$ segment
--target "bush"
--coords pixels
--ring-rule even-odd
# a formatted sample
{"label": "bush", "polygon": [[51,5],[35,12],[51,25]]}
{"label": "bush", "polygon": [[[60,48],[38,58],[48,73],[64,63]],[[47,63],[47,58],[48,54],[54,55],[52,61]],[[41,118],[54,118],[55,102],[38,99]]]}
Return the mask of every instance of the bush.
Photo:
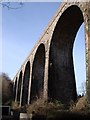
{"label": "bush", "polygon": [[83,111],[87,112],[88,110],[88,103],[86,97],[87,96],[82,96],[84,97],[79,98],[77,102],[78,103],[75,103],[71,104],[70,109],[70,111],[77,111],[75,112],[79,111]]}
{"label": "bush", "polygon": [[21,103],[13,101],[12,100],[11,108],[14,109],[19,109],[20,108],[19,104]]}
{"label": "bush", "polygon": [[42,115],[46,115],[50,112],[62,109],[64,109],[64,105],[62,104],[60,104],[62,103],[58,101],[54,102],[48,102],[48,103],[43,101],[43,99],[38,99],[38,100],[30,105],[27,106],[27,113],[33,113],[34,112],[36,114]]}

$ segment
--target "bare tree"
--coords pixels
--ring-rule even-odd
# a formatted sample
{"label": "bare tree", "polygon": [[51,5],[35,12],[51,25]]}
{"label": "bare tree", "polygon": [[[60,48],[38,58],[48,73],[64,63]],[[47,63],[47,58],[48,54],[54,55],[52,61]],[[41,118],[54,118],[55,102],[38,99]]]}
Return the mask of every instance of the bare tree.
{"label": "bare tree", "polygon": [[84,81],[81,83],[80,92],[82,95],[83,96],[87,95],[86,94],[86,82]]}
{"label": "bare tree", "polygon": [[0,5],[3,7],[5,7],[9,9],[18,9],[22,8],[23,4],[22,2],[17,2],[17,5],[13,5],[12,3],[14,2],[10,2],[10,0],[7,1],[9,2],[3,2],[3,0],[0,0]]}
{"label": "bare tree", "polygon": [[[8,76],[7,74],[3,73],[0,75],[0,82],[2,82],[2,104],[6,104],[8,101],[12,100],[13,96],[13,84],[11,80]],[[1,93],[0,92],[0,94],[1,94]]]}

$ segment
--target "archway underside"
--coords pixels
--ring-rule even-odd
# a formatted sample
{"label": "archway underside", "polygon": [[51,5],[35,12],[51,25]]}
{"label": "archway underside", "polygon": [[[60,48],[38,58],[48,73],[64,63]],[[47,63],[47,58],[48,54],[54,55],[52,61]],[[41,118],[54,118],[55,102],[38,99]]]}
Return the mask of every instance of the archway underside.
{"label": "archway underside", "polygon": [[16,76],[15,82],[13,94],[13,98],[15,101],[16,96],[16,92],[17,86],[17,78]]}
{"label": "archway underside", "polygon": [[73,5],[74,6],[69,7],[62,15],[59,20],[57,24],[54,32],[52,37],[50,49],[49,62],[49,67],[48,84],[48,93],[49,99],[56,100],[54,99],[61,101],[63,103],[68,103],[72,100],[76,100],[77,95],[76,91],[76,87],[74,71],[73,60],[73,54],[72,56],[73,50],[73,46],[76,35],[79,28],[83,22],[83,16],[81,11],[77,6]]}
{"label": "archway underside", "polygon": [[34,59],[33,66],[32,76],[31,87],[30,102],[30,103],[34,102],[38,99],[43,97],[44,82],[44,73],[45,59],[45,48],[43,44],[42,44],[39,46]]}
{"label": "archway underside", "polygon": [[18,86],[17,97],[17,101],[21,102],[20,101],[21,88],[22,78],[22,72],[21,70],[19,77]]}
{"label": "archway underside", "polygon": [[23,105],[27,104],[28,100],[28,92],[29,86],[30,72],[30,62],[28,61],[26,65],[24,76],[23,80],[23,84],[22,97],[22,105]]}

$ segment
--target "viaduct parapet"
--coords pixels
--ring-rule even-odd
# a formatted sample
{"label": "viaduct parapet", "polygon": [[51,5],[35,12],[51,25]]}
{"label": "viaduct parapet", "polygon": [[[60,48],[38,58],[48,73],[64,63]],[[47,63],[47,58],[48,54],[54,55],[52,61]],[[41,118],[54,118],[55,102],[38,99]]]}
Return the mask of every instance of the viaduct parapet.
{"label": "viaduct parapet", "polygon": [[58,100],[65,104],[70,102],[71,100],[75,100],[77,99],[76,86],[74,70],[72,53],[75,39],[77,33],[82,23],[84,23],[85,33],[86,63],[86,78],[87,88],[86,86],[87,94],[87,98],[90,103],[90,2],[63,2],[62,4],[54,16],[44,32],[43,33],[32,50],[30,54],[26,59],[24,63],[21,66],[21,67],[14,78],[14,86],[13,90],[14,94],[14,100],[20,102],[20,105],[30,104],[40,98],[47,101],[52,99],[53,100]]}

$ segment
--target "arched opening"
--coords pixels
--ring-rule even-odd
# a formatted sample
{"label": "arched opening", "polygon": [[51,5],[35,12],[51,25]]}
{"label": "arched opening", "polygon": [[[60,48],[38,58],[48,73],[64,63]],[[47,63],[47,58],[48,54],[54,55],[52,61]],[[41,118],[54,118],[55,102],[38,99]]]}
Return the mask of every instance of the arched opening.
{"label": "arched opening", "polygon": [[85,52],[86,52],[85,47],[85,35],[84,26],[84,22],[80,27],[76,36],[73,48],[73,54],[74,68],[75,73],[76,85],[78,97],[80,94],[82,96],[86,94],[86,60],[85,55],[86,57]]}
{"label": "arched opening", "polygon": [[28,61],[25,68],[24,76],[23,80],[23,84],[22,97],[22,105],[23,105],[27,104],[28,100],[28,92],[29,86],[30,72],[30,62]]}
{"label": "arched opening", "polygon": [[33,64],[32,74],[31,89],[30,99],[30,103],[34,102],[38,99],[43,97],[44,82],[44,74],[45,60],[45,48],[43,44],[41,44],[38,48],[36,52]]}
{"label": "arched opening", "polygon": [[21,88],[22,78],[22,72],[21,70],[19,77],[18,84],[17,97],[17,101],[21,102],[20,101]]}
{"label": "arched opening", "polygon": [[17,78],[16,76],[14,87],[13,96],[14,101],[16,97],[16,93],[17,85]]}
{"label": "arched opening", "polygon": [[49,67],[48,84],[48,93],[49,99],[56,100],[54,99],[61,101],[63,103],[68,103],[72,100],[76,101],[75,100],[77,99],[76,86],[74,70],[73,61],[73,46],[77,32],[78,32],[79,28],[83,22],[83,15],[79,7],[75,5],[72,5],[64,11],[64,12],[59,19],[55,28],[52,38],[50,47],[49,60]]}

